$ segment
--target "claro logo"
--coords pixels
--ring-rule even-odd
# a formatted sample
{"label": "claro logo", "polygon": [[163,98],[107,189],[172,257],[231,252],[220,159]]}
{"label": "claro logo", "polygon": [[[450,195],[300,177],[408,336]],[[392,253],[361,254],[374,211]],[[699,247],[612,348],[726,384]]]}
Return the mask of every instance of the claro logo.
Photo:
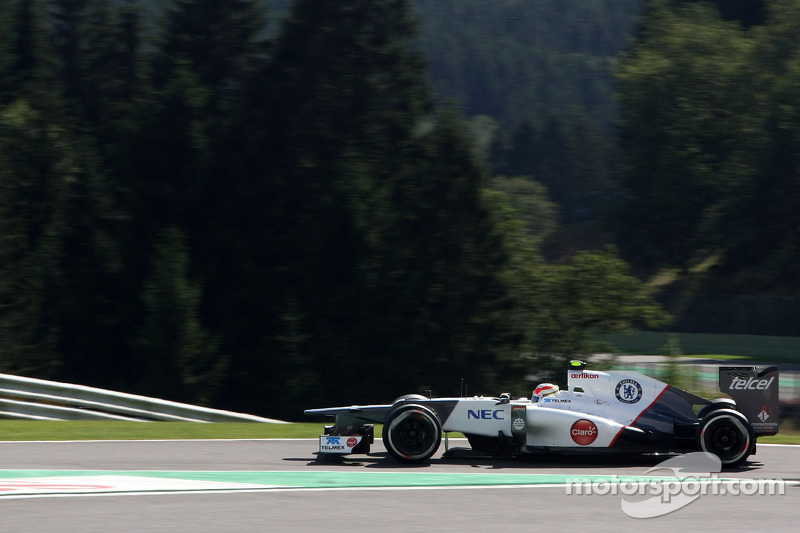
{"label": "claro logo", "polygon": [[598,435],[598,429],[595,423],[586,419],[580,419],[573,423],[570,432],[573,441],[580,445],[586,446],[594,442]]}
{"label": "claro logo", "polygon": [[771,377],[768,381],[767,379],[759,380],[752,377],[747,379],[736,377],[734,376],[730,386],[728,390],[768,390],[775,378]]}
{"label": "claro logo", "polygon": [[570,377],[573,379],[598,379],[599,375],[593,374],[583,372],[581,373],[572,373]]}

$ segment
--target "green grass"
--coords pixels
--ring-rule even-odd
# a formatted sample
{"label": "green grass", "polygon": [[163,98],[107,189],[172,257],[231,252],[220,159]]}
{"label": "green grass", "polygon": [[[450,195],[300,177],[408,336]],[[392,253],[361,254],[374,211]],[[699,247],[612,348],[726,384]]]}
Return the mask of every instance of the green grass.
{"label": "green grass", "polygon": [[800,363],[800,337],[791,337],[721,334],[681,333],[649,332],[644,331],[631,334],[611,334],[602,336],[601,340],[611,343],[624,353],[639,354],[665,354],[670,338],[677,339],[677,348],[685,355],[746,360],[760,362]]}
{"label": "green grass", "polygon": [[130,422],[82,421],[20,421],[0,420],[0,440],[15,441],[44,440],[140,440],[183,439],[251,439],[274,438],[312,438],[321,434],[324,423],[275,424],[263,423],[203,423],[181,422]]}
{"label": "green grass", "polygon": [[791,444],[796,445],[800,444],[800,433],[794,432],[788,433],[780,433],[774,436],[762,437],[758,439],[758,443],[775,444]]}
{"label": "green grass", "polygon": [[[161,440],[184,439],[257,439],[280,438],[315,438],[321,434],[324,423],[267,424],[257,423],[217,423],[209,424],[182,422],[149,422],[51,421],[14,421],[0,420],[0,441],[53,441],[76,440]],[[763,438],[758,442],[789,444],[800,444],[800,431],[791,427],[786,427],[784,432],[776,436]],[[464,438],[461,433],[450,433],[449,438]],[[381,426],[376,424],[375,436],[381,435]]]}

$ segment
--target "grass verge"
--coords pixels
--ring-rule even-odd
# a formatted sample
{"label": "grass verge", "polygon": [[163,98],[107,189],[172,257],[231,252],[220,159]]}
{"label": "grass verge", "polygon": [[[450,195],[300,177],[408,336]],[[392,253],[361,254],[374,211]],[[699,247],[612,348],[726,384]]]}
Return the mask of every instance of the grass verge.
{"label": "grass verge", "polygon": [[75,421],[15,421],[5,420],[0,422],[0,440],[15,441],[104,440],[161,440],[184,439],[253,439],[276,438],[312,438],[321,434],[323,423],[276,424],[262,423],[207,423],[173,422]]}
{"label": "grass verge", "polygon": [[[610,334],[601,336],[601,340],[611,343],[624,353],[643,354],[666,354],[665,350],[671,343],[675,344],[682,354],[694,356],[704,356],[713,358],[746,359],[752,361],[792,363],[800,363],[800,337],[786,337],[722,334],[682,333],[673,333],[641,331],[631,334]],[[706,354],[728,354],[723,356]]]}
{"label": "grass verge", "polygon": [[[186,439],[259,439],[282,438],[314,438],[320,435],[324,424],[320,423],[269,424],[263,423],[218,423],[208,424],[184,422],[139,422],[47,421],[0,421],[0,441],[59,441],[82,440],[163,440]],[[800,444],[800,430],[790,426],[779,435],[758,439],[763,443]],[[461,433],[450,433],[449,438],[464,438]],[[381,426],[376,424],[375,436],[381,435]]]}
{"label": "grass verge", "polygon": [[796,432],[791,432],[789,433],[779,433],[778,435],[759,438],[757,443],[770,444],[787,444],[796,445],[800,444],[800,433]]}

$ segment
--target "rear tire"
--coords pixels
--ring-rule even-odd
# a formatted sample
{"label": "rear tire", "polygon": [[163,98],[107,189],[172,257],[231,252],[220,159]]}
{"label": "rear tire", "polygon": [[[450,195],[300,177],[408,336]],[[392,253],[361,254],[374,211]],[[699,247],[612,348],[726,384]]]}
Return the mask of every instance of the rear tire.
{"label": "rear tire", "polygon": [[701,420],[697,434],[697,445],[699,450],[718,456],[723,466],[733,467],[742,464],[751,453],[754,447],[755,439],[752,427],[744,415],[731,409],[719,409],[711,412],[705,419]]}
{"label": "rear tire", "polygon": [[428,460],[437,450],[441,441],[441,426],[436,416],[431,410],[419,405],[412,404],[403,406],[390,413],[384,424],[382,436],[384,445],[390,455],[401,462],[412,463],[418,463]]}
{"label": "rear tire", "polygon": [[722,409],[727,409],[736,410],[736,403],[734,400],[727,398],[716,398],[709,404],[702,407],[697,414],[698,419],[706,418],[713,412]]}

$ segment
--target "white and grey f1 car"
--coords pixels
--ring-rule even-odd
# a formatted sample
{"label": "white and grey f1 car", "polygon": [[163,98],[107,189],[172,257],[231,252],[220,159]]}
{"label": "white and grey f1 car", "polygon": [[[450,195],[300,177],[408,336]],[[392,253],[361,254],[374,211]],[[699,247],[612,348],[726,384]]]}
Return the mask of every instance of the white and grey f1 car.
{"label": "white and grey f1 car", "polygon": [[[685,452],[702,450],[717,455],[725,466],[739,465],[755,452],[757,437],[778,433],[778,368],[771,367],[759,372],[755,367],[720,367],[719,372],[720,390],[730,397],[708,400],[636,372],[587,370],[584,363],[575,360],[568,372],[568,386],[564,391],[551,384],[543,384],[536,388],[531,398],[511,399],[508,394],[492,397],[431,398],[416,394],[402,396],[390,404],[328,408],[306,410],[305,414],[335,416],[335,424],[326,427],[319,443],[319,454],[348,454],[369,453],[374,423],[383,423],[383,444],[391,456],[402,462],[416,463],[428,460],[439,448],[443,432],[461,432],[467,437],[473,453],[497,456],[514,456],[545,451],[568,452],[582,451],[624,453]],[[444,456],[458,456],[457,450],[448,450]]]}

